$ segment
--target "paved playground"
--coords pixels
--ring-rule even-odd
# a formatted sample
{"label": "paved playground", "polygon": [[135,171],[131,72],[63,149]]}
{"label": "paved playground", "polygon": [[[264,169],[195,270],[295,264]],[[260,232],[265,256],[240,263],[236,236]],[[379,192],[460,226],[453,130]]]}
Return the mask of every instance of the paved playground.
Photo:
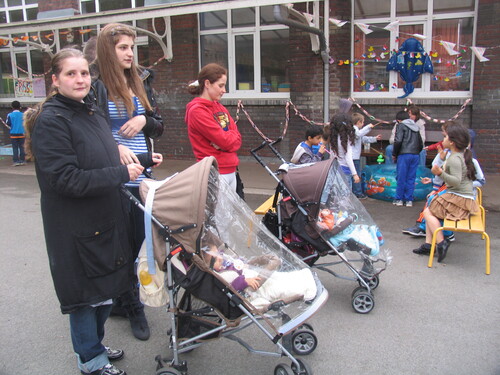
{"label": "paved playground", "polygon": [[[418,202],[411,208],[394,206],[387,202],[370,199],[362,201],[381,229],[393,257],[392,265],[380,276],[380,285],[375,291],[375,308],[370,314],[360,315],[353,311],[350,301],[355,284],[323,273],[318,274],[331,295],[323,308],[310,320],[320,342],[315,352],[305,358],[317,375],[394,374],[428,374],[473,375],[500,374],[500,199],[497,195],[500,176],[488,176],[484,192],[484,205],[487,210],[487,231],[491,238],[491,275],[485,275],[484,243],[478,235],[456,234],[457,239],[451,246],[444,264],[435,263],[432,269],[427,268],[427,257],[414,255],[411,251],[423,241],[401,233],[402,228],[412,226],[421,206]],[[71,347],[68,317],[61,314],[50,276],[41,221],[38,188],[32,163],[22,167],[11,167],[11,158],[3,157],[0,161],[1,262],[0,271],[3,281],[0,293],[0,330],[2,337],[0,348],[0,375],[79,374]],[[116,364],[130,375],[155,375],[155,355],[169,355],[168,338],[169,318],[165,308],[148,308],[146,312],[152,332],[150,340],[142,343],[133,337],[127,319],[111,318],[107,321],[106,344],[125,349],[126,357]],[[272,374],[276,364],[290,360],[252,355],[231,340],[216,340],[181,357],[188,362],[189,374]],[[242,162],[240,169],[250,207],[255,208],[271,194],[276,183],[255,160]],[[242,337],[258,348],[269,350],[272,346],[260,331],[253,328],[241,333]],[[156,173],[159,178],[186,167],[193,161],[169,161]],[[349,273],[341,265],[336,271]]]}

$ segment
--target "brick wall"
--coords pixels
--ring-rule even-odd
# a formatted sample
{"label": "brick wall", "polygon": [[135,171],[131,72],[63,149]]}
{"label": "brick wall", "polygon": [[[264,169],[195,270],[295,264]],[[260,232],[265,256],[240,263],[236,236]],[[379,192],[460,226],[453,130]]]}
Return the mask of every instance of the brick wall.
{"label": "brick wall", "polygon": [[[196,78],[199,69],[197,23],[197,15],[172,16],[173,62],[162,61],[153,67],[156,75],[154,84],[161,113],[165,121],[166,129],[163,137],[156,141],[156,150],[163,153],[166,159],[193,159],[184,121],[185,106],[193,97],[186,92],[186,83]],[[488,48],[485,54],[492,61],[485,63],[476,62],[474,76],[474,93],[473,102],[457,120],[475,130],[478,135],[476,141],[476,150],[483,169],[488,173],[500,173],[500,154],[497,150],[500,136],[500,101],[498,83],[500,79],[499,58],[500,48]],[[290,54],[289,69],[292,101],[304,116],[316,122],[323,122],[323,81],[324,67],[320,55],[312,53],[309,34],[301,30],[290,28]],[[351,28],[347,25],[341,28],[330,27],[330,55],[335,61],[329,65],[330,118],[334,113],[339,98],[347,98],[350,94],[350,67],[338,65],[338,61],[351,54]],[[281,135],[285,122],[285,101],[271,101],[266,106],[250,101],[244,101],[245,107],[254,122],[269,138],[274,139]],[[491,47],[498,45],[500,3],[496,0],[479,0],[477,46]],[[306,123],[291,111],[287,135],[278,148],[285,158],[289,158],[298,143],[303,139]],[[241,112],[239,126],[243,139],[243,145],[239,153],[242,159],[251,158],[249,150],[261,144],[260,137]],[[362,104],[373,116],[390,121],[404,105],[404,101],[395,100],[390,105]],[[459,110],[460,105],[435,105],[425,101],[420,106],[424,112],[435,118],[444,119],[451,117]],[[330,1],[330,16],[349,21],[351,13],[351,0],[346,0]],[[78,9],[77,0],[43,0],[38,3],[40,11],[72,7]],[[152,40],[149,51],[151,65],[163,55],[157,43]],[[232,117],[236,116],[236,107],[234,101],[227,105]],[[440,124],[429,123],[428,130],[439,130]],[[0,113],[4,119],[9,108],[1,108]],[[4,129],[1,141],[8,140]],[[300,4],[296,4],[296,9],[305,11]],[[264,152],[262,156],[273,156],[268,152]]]}
{"label": "brick wall", "polygon": [[61,9],[65,9],[72,8],[78,11],[79,9],[79,4],[78,0],[39,0],[38,3],[38,8],[39,12],[54,10]]}
{"label": "brick wall", "polygon": [[[477,133],[475,148],[480,163],[485,173],[500,173],[500,154],[499,150],[500,136],[500,91],[499,87],[500,81],[500,48],[486,49],[485,57],[490,58],[489,62],[481,63],[476,59],[474,74],[473,110],[471,120],[471,126]],[[479,8],[477,25],[480,30],[476,36],[476,45],[484,47],[499,46],[498,36],[500,31],[500,3],[496,0],[479,0]]]}

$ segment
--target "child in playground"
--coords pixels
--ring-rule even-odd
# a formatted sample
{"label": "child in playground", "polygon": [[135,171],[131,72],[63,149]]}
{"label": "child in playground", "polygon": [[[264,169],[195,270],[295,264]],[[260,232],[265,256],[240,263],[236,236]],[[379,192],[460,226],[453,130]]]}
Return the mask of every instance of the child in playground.
{"label": "child in playground", "polygon": [[[435,230],[441,225],[440,220],[446,219],[456,220],[460,220],[468,218],[470,214],[478,213],[479,207],[474,197],[473,188],[473,182],[476,178],[476,174],[471,151],[467,148],[470,141],[469,131],[463,126],[454,124],[446,127],[446,131],[442,146],[449,149],[451,153],[442,168],[436,165],[432,167],[433,174],[441,177],[446,185],[448,190],[433,199],[424,211],[424,217],[426,221],[426,242],[412,252],[419,254],[427,254],[430,252],[432,236]],[[437,242],[438,262],[442,262],[445,258],[449,247],[450,242],[444,238],[443,233],[439,232],[437,236]]]}
{"label": "child in playground", "polygon": [[393,204],[397,206],[401,206],[405,205],[410,208],[413,204],[413,195],[415,187],[415,181],[416,173],[419,162],[419,154],[423,147],[422,139],[417,125],[409,116],[406,111],[401,111],[396,114],[396,121],[398,122],[394,144],[393,156],[397,158],[397,182],[396,195]]}
{"label": "child in playground", "polygon": [[[422,139],[422,144],[425,144],[426,139],[425,128],[425,120],[421,118],[421,113],[419,108],[414,105],[410,105],[406,110],[408,114],[410,119],[413,120],[418,127],[420,135]],[[394,141],[398,124],[397,121],[392,130],[391,135],[389,141],[390,144],[386,147],[385,158],[385,163],[390,164],[394,163],[393,156]],[[419,165],[425,166],[427,152],[425,148],[420,151],[419,156]]]}
{"label": "child in playground", "polygon": [[282,300],[287,303],[301,299],[305,301],[312,300],[316,295],[317,287],[313,276],[309,268],[287,272],[277,271],[281,264],[280,259],[274,255],[267,254],[252,258],[247,261],[240,258],[235,258],[217,249],[216,245],[210,245],[208,251],[203,252],[204,259],[211,269],[240,293],[246,293],[251,304],[258,309],[264,308],[277,301]]}
{"label": "child in playground", "polygon": [[297,146],[291,159],[291,162],[295,164],[302,164],[320,161],[322,160],[325,153],[325,146],[322,141],[323,129],[316,125],[311,125],[307,127],[305,134],[305,140],[298,145]]}
{"label": "child in playground", "polygon": [[25,138],[25,134],[23,123],[23,114],[21,111],[21,105],[19,101],[15,100],[11,104],[12,111],[7,116],[6,121],[6,125],[9,127],[13,153],[13,166],[21,166],[25,165],[25,152],[24,148]]}
{"label": "child in playground", "polygon": [[360,182],[360,178],[354,164],[353,157],[353,149],[356,138],[355,130],[352,124],[351,115],[339,113],[341,114],[334,115],[330,123],[330,133],[328,139],[330,140],[332,152],[336,155],[343,172],[347,178],[347,182],[349,185],[349,190],[352,190],[352,180],[355,184]]}
{"label": "child in playground", "polygon": [[[353,122],[356,137],[354,146],[353,147],[353,160],[355,168],[357,172],[358,176],[361,176],[361,161],[360,163],[361,151],[362,143],[374,143],[381,139],[381,135],[379,134],[376,136],[367,136],[368,133],[373,129],[375,125],[371,124],[364,125],[364,116],[359,113],[354,113],[352,116],[352,124]],[[358,199],[366,199],[367,197],[362,190],[363,182],[361,177],[361,181],[358,183],[353,182],[352,186],[352,190]]]}
{"label": "child in playground", "polygon": [[[423,213],[431,201],[439,194],[446,191],[447,188],[440,176],[435,176],[432,180],[428,178],[422,178],[422,183],[433,183],[433,190],[428,196],[424,207],[420,213],[415,226],[403,230],[403,233],[411,235],[415,237],[425,237],[426,234],[425,221]],[[439,152],[433,160],[432,165],[442,166],[446,160],[451,154],[449,150],[442,148],[442,141],[435,144]],[[485,183],[485,177],[477,160],[473,158],[474,165],[476,174],[476,178],[473,182],[473,187],[476,188],[482,187]],[[453,242],[455,239],[454,233],[450,231],[443,231],[444,236],[449,242]],[[447,122],[442,126],[443,133],[445,132],[447,127],[455,123]],[[469,134],[472,132],[469,128]],[[474,189],[474,193],[476,193],[476,189]]]}

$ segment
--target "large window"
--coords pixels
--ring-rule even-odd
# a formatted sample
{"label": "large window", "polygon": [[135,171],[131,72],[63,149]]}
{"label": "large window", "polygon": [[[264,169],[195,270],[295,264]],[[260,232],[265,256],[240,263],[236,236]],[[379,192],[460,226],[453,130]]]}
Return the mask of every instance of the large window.
{"label": "large window", "polygon": [[[30,52],[28,46],[22,41],[33,40],[31,35],[23,34],[16,34],[14,35],[4,35],[0,40],[0,75],[1,79],[0,90],[0,98],[22,97],[33,97],[32,64],[34,56]],[[37,1],[29,0],[4,0],[0,2],[0,23],[9,23],[29,21],[36,19],[38,11],[38,6]]]}
{"label": "large window", "polygon": [[201,66],[214,62],[220,64],[228,69],[227,97],[272,97],[281,98],[289,96],[290,87],[287,66],[289,57],[288,42],[289,36],[288,27],[275,23],[272,6],[265,6],[221,11],[207,12],[199,14],[200,36],[200,56]]}
{"label": "large window", "polygon": [[[433,73],[423,73],[413,84],[415,90],[410,96],[415,97],[470,97],[472,87],[471,74],[474,62],[472,53],[469,47],[473,46],[475,0],[383,0],[374,2],[367,0],[353,0],[353,44],[351,60],[352,64],[352,86],[353,96],[362,97],[394,97],[403,95],[403,87],[406,83],[396,71],[385,71],[390,58],[406,40],[413,37],[419,40],[432,61]],[[365,33],[356,23],[368,25],[371,32]],[[456,45],[452,52],[443,41]]]}

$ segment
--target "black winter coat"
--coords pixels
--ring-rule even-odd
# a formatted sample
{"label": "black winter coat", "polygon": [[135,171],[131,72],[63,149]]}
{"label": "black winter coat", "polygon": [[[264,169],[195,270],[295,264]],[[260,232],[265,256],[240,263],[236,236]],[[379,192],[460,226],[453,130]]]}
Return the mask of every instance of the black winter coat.
{"label": "black winter coat", "polygon": [[393,155],[397,157],[402,154],[419,154],[423,148],[422,138],[420,134],[418,125],[414,121],[410,119],[406,119],[397,125],[397,128],[394,141]]}
{"label": "black winter coat", "polygon": [[97,107],[74,101],[58,94],[44,104],[41,112],[36,120],[32,136],[32,142],[37,177],[41,192],[41,208],[47,249],[53,281],[63,313],[71,313],[77,308],[115,298],[131,288],[133,277],[133,262],[128,227],[127,202],[120,190],[121,185],[130,180],[127,167],[120,164],[119,153],[104,115],[96,112]]}

